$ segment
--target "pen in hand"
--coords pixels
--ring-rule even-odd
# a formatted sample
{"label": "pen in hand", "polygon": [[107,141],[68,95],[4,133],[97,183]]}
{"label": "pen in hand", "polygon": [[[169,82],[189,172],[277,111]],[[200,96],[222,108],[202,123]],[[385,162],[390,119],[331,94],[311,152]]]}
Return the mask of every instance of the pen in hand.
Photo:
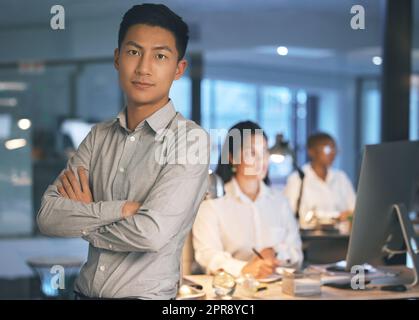
{"label": "pen in hand", "polygon": [[254,248],[252,248],[252,250],[260,259],[264,260],[264,257]]}
{"label": "pen in hand", "polygon": [[[260,252],[259,252],[254,248],[252,248],[252,250],[260,259],[265,260],[263,256],[262,256]],[[291,262],[291,260],[290,259],[286,259],[285,264],[285,265],[289,265]]]}

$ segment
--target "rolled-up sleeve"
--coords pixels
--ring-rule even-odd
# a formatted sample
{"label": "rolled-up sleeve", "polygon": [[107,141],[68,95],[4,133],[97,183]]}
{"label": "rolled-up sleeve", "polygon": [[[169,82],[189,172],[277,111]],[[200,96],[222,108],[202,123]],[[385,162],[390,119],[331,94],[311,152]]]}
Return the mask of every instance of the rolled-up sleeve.
{"label": "rolled-up sleeve", "polygon": [[284,219],[282,219],[282,224],[285,228],[285,233],[283,238],[280,242],[276,244],[274,248],[277,253],[277,258],[281,261],[285,262],[285,261],[289,260],[289,265],[291,265],[298,268],[301,267],[303,260],[302,243],[297,222],[295,217],[288,203],[284,200],[282,206],[281,211],[284,216]]}
{"label": "rolled-up sleeve", "polygon": [[239,276],[243,268],[248,262],[233,257],[231,253],[225,250],[222,241],[222,237],[219,226],[218,216],[216,210],[212,205],[212,200],[207,200],[202,203],[198,212],[193,228],[193,244],[195,252],[195,259],[205,270],[207,274],[215,273],[218,269],[222,269],[230,273],[235,276]]}
{"label": "rolled-up sleeve", "polygon": [[[185,141],[185,146],[190,150],[196,148],[206,153],[203,160],[195,164],[187,163],[166,164],[160,172],[154,185],[136,215],[100,228],[84,238],[96,247],[119,252],[144,251],[150,251],[155,252],[170,242],[172,238],[182,232],[185,236],[190,231],[198,208],[206,193],[208,180],[209,150],[208,137],[204,130],[206,140],[205,144],[194,148],[194,143]],[[176,152],[182,151],[178,147]]]}
{"label": "rolled-up sleeve", "polygon": [[[94,202],[87,204],[62,197],[58,191],[57,187],[61,184],[58,176],[53,184],[48,187],[41,200],[41,206],[37,216],[37,223],[41,233],[49,236],[70,237],[80,237],[100,227],[122,219],[121,212],[125,201],[104,201]],[[92,129],[80,145],[74,156],[67,163],[66,169],[72,169],[77,178],[77,166],[83,166],[88,172],[90,168],[91,155],[94,142],[95,126]],[[59,175],[63,174],[64,170]]]}

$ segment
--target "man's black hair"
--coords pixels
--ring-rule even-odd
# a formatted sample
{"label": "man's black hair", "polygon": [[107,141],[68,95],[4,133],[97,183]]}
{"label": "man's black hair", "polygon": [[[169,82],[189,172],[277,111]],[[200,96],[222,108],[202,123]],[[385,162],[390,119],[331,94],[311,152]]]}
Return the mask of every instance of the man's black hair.
{"label": "man's black hair", "polygon": [[307,141],[307,148],[309,149],[326,142],[331,142],[335,143],[335,141],[333,137],[327,133],[321,132],[320,132],[310,135]]}
{"label": "man's black hair", "polygon": [[179,62],[184,56],[189,38],[189,29],[187,24],[177,15],[166,6],[161,4],[153,4],[145,3],[147,4],[136,5],[127,11],[124,15],[120,25],[118,37],[118,48],[121,49],[121,46],[127,32],[130,27],[137,24],[141,24],[160,27],[170,31],[174,36],[179,57],[178,58]]}

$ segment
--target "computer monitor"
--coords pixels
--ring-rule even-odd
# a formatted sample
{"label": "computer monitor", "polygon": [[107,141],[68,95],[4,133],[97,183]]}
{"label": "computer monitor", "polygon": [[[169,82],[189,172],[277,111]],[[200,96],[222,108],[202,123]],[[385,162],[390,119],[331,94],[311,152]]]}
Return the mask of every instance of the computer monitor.
{"label": "computer monitor", "polygon": [[417,284],[418,278],[419,262],[418,251],[412,222],[409,218],[409,211],[413,204],[414,196],[419,185],[419,141],[400,141],[366,146],[362,162],[352,229],[349,244],[346,261],[346,267],[349,271],[352,266],[367,263],[375,265],[384,263],[382,259],[387,253],[393,252],[400,253],[400,249],[404,247],[411,257],[415,273],[415,279],[411,285]]}

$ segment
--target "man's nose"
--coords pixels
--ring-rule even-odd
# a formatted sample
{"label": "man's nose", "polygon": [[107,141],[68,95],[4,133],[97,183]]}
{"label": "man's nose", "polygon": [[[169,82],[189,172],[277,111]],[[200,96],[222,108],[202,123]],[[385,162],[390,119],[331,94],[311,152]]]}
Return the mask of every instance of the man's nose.
{"label": "man's nose", "polygon": [[139,58],[139,60],[136,69],[136,73],[142,75],[150,75],[151,73],[151,60],[149,55],[145,54]]}

